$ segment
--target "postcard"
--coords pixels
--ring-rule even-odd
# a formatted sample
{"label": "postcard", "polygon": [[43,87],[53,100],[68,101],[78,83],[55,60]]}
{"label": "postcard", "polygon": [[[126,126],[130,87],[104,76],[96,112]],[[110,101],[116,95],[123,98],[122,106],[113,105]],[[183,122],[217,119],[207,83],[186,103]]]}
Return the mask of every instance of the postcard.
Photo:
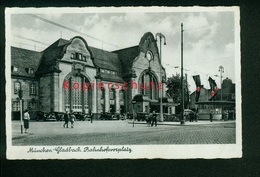
{"label": "postcard", "polygon": [[72,8],[68,7],[58,8],[6,8],[5,13],[6,35],[6,111],[7,159],[153,159],[238,158],[242,158],[242,132],[240,40],[240,7],[195,7],[92,7]]}

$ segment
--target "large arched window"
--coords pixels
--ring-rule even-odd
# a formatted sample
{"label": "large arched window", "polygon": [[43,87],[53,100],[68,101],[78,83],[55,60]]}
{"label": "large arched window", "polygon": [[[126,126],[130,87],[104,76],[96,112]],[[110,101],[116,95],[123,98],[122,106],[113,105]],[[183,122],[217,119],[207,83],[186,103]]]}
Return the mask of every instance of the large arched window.
{"label": "large arched window", "polygon": [[68,111],[79,112],[83,112],[88,113],[91,109],[91,87],[90,83],[86,77],[78,76],[70,76],[67,81],[65,78],[63,86],[64,94],[64,98],[65,110]]}
{"label": "large arched window", "polygon": [[111,88],[109,91],[110,106],[110,112],[116,112],[116,92],[114,88]]}
{"label": "large arched window", "polygon": [[105,88],[103,87],[101,87],[101,104],[102,112],[105,112],[105,99],[106,101],[105,96]]}
{"label": "large arched window", "polygon": [[145,73],[141,74],[139,81],[139,93],[145,96],[146,96],[151,99],[158,99],[158,82],[154,74],[150,72],[143,72]]}

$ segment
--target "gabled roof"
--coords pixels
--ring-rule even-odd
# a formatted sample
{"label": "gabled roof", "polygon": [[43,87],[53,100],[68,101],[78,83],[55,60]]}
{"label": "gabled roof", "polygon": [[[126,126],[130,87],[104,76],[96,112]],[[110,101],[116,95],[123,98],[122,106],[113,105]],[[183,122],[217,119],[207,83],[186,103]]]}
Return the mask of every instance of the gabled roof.
{"label": "gabled roof", "polygon": [[114,53],[99,49],[93,47],[89,47],[92,52],[94,59],[94,63],[100,68],[112,70],[120,72],[122,71],[121,63],[118,57],[118,54]]}
{"label": "gabled roof", "polygon": [[18,68],[18,71],[16,72],[12,72],[12,75],[23,76],[33,77],[36,75],[32,74],[28,74],[28,68],[30,68],[34,69],[34,72],[37,71],[40,60],[42,56],[42,53],[40,52],[24,49],[15,47],[11,47],[11,66],[14,66]]}
{"label": "gabled roof", "polygon": [[43,55],[37,72],[35,73],[39,75],[48,73],[57,72],[61,72],[59,69],[58,65],[58,61],[64,56],[65,50],[65,46],[69,44],[70,42],[70,41],[63,39],[60,38],[47,48],[43,51]]}
{"label": "gabled roof", "polygon": [[[43,55],[41,63],[38,71],[37,74],[43,74],[53,72],[55,71],[60,72],[58,68],[57,62],[63,57],[65,50],[65,49],[71,42],[71,41],[63,39],[59,39],[50,46],[43,51]],[[112,70],[117,71],[121,73],[122,69],[120,60],[118,59],[118,55],[114,53],[106,51],[92,47],[89,47],[92,53],[94,60],[95,65],[100,68]]]}
{"label": "gabled roof", "polygon": [[135,46],[119,50],[113,51],[113,52],[118,54],[119,60],[120,58],[122,69],[123,67],[122,75],[125,76],[126,76],[132,73],[132,68],[134,59],[139,55],[139,46],[137,46],[139,45]]}

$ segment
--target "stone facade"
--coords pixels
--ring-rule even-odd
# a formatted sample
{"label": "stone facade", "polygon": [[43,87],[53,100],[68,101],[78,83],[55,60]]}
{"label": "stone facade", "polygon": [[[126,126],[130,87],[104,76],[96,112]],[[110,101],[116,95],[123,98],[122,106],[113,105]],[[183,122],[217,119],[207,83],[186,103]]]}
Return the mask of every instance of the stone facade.
{"label": "stone facade", "polygon": [[[84,38],[78,36],[69,40],[60,39],[54,43],[42,52],[29,51],[17,48],[12,48],[11,52],[15,52],[16,57],[12,59],[12,68],[18,60],[18,70],[23,70],[27,64],[22,62],[22,57],[26,57],[37,62],[33,67],[34,72],[30,77],[26,77],[12,71],[12,85],[15,89],[14,82],[21,82],[21,87],[24,92],[24,102],[33,98],[33,101],[37,103],[37,109],[46,112],[62,112],[69,111],[91,113],[97,118],[101,112],[113,112],[117,114],[132,112],[133,108],[132,104],[132,100],[136,95],[141,94],[149,98],[145,101],[136,106],[138,112],[149,112],[150,101],[153,100],[158,102],[160,97],[165,97],[166,84],[162,78],[166,77],[165,69],[160,65],[158,49],[154,36],[150,33],[145,33],[138,46],[111,52],[89,47]],[[154,90],[151,85],[144,92],[141,88],[142,82],[154,82]],[[34,95],[28,95],[29,91],[30,82],[35,82],[36,86],[36,90]],[[17,100],[17,94],[12,92],[12,100]],[[31,109],[29,104],[24,104],[23,109],[27,108]],[[138,88],[132,87],[132,83],[136,83]],[[160,86],[163,90],[156,90]],[[148,59],[148,51],[151,58]],[[13,112],[18,111],[16,108]]]}

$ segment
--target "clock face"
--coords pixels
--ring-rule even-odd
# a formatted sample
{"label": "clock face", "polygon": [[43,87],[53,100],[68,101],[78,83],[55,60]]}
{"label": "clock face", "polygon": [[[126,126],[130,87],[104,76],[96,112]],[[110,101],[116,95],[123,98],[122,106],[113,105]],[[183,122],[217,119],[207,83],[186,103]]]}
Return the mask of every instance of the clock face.
{"label": "clock face", "polygon": [[148,61],[151,61],[153,58],[152,54],[149,50],[146,54],[146,59],[147,57]]}

